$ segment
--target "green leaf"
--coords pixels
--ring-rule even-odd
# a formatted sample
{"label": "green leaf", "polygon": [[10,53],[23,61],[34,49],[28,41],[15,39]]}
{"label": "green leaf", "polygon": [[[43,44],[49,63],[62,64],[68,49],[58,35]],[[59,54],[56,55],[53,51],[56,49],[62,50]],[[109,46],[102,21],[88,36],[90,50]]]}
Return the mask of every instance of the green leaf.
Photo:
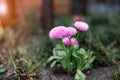
{"label": "green leaf", "polygon": [[66,55],[65,51],[61,50],[57,50],[56,53],[57,51],[57,56],[63,57],[67,56]]}
{"label": "green leaf", "polygon": [[61,64],[64,69],[66,69],[67,65],[65,61],[66,60],[61,60]]}
{"label": "green leaf", "polygon": [[60,59],[58,60],[63,59],[61,57],[53,56],[49,57],[49,58],[46,63],[48,63],[56,59]]}
{"label": "green leaf", "polygon": [[66,52],[65,51],[61,45],[57,45],[53,50],[53,55],[55,56],[64,58],[66,56]]}
{"label": "green leaf", "polygon": [[75,75],[75,79],[78,80],[85,80],[86,78],[85,74],[78,69],[77,68],[77,73]]}
{"label": "green leaf", "polygon": [[78,73],[75,74],[75,79],[78,80],[80,79],[80,77]]}
{"label": "green leaf", "polygon": [[54,67],[55,65],[58,61],[56,60],[54,61],[53,61],[51,65],[50,66],[50,67]]}
{"label": "green leaf", "polygon": [[74,57],[78,58],[80,57],[75,54],[72,54]]}
{"label": "green leaf", "polygon": [[83,70],[91,68],[90,64],[88,63],[86,63],[82,69]]}
{"label": "green leaf", "polygon": [[62,46],[63,45],[57,45],[53,50],[53,55],[56,56],[62,56],[62,57],[66,56],[66,54]]}
{"label": "green leaf", "polygon": [[85,54],[87,52],[83,49],[85,48],[80,48],[78,51],[78,53],[83,54]]}
{"label": "green leaf", "polygon": [[93,56],[92,59],[91,57],[89,61],[88,59],[88,63],[91,64],[92,64],[92,63],[95,59],[97,57]]}

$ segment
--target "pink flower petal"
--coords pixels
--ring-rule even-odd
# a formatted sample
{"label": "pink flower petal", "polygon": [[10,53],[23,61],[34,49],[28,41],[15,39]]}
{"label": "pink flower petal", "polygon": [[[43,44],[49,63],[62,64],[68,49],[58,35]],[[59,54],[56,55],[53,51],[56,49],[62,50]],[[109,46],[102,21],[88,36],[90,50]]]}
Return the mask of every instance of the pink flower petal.
{"label": "pink flower petal", "polygon": [[74,25],[78,30],[83,31],[87,31],[89,28],[88,24],[84,22],[83,22],[78,21],[74,23]]}

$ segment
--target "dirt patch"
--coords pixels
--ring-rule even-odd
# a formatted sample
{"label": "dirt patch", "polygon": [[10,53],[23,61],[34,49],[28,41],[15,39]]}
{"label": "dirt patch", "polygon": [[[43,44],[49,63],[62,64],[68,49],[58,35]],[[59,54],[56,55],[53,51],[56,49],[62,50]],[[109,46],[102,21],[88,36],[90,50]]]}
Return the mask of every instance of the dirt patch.
{"label": "dirt patch", "polygon": [[[74,80],[74,73],[68,73],[63,70],[58,68],[57,69],[53,68],[55,69],[47,68],[42,68],[39,70],[38,71],[39,74],[37,75],[40,75],[35,78],[37,79],[33,78],[36,80]],[[115,71],[115,68],[111,67],[98,67],[100,68],[93,69],[86,71],[85,72],[85,73],[87,77],[87,79],[85,80],[110,80],[109,76],[111,76],[109,75]],[[7,80],[9,79],[6,79],[6,75],[1,75],[0,73],[0,80]],[[21,80],[25,80],[27,79],[22,79],[21,77]],[[17,79],[12,78],[14,79],[11,79],[11,80],[15,79],[14,80],[15,80]]]}
{"label": "dirt patch", "polygon": [[[70,73],[72,74],[69,74],[63,71],[64,70],[56,69],[58,70],[46,68],[44,68],[40,69],[40,71],[41,75],[40,73],[40,79],[43,80],[74,80],[74,74]],[[111,73],[115,71],[116,70],[112,67],[101,67],[103,68],[98,68],[87,71],[89,73],[86,73],[87,77],[87,79],[85,80],[110,80],[109,76],[110,76]]]}

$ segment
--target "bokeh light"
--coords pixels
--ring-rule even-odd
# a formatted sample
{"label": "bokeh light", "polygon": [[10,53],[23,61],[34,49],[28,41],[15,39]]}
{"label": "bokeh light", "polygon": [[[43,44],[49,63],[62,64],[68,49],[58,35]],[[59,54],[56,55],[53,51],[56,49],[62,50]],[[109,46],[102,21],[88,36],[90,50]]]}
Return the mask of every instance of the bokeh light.
{"label": "bokeh light", "polygon": [[0,15],[2,15],[2,16],[6,14],[7,14],[7,5],[4,4],[6,3],[0,3]]}

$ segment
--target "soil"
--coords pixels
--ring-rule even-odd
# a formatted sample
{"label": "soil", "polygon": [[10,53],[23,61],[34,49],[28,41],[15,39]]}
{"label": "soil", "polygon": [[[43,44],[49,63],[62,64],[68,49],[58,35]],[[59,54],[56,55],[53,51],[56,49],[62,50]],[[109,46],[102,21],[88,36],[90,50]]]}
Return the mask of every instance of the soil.
{"label": "soil", "polygon": [[[60,68],[52,68],[54,69],[48,68],[40,68],[40,70],[38,70],[39,76],[35,76],[34,80],[74,80],[74,73],[69,73],[69,74]],[[93,68],[95,69],[85,71],[85,73],[87,77],[87,79],[85,80],[112,80],[108,77],[110,77],[110,73],[111,75],[115,70],[115,68],[108,66],[110,67],[105,67]],[[6,76],[7,75],[0,74],[0,80],[17,80],[18,79],[14,78],[14,75],[11,75],[10,78],[12,79],[7,79]],[[30,80],[28,78],[24,78],[24,76],[23,76],[19,79],[22,80]]]}
{"label": "soil", "polygon": [[[62,70],[60,69],[56,69],[42,68],[40,71],[41,74],[40,75],[41,80],[74,80],[74,74],[68,75],[70,74],[68,74]],[[110,73],[111,74],[116,70],[112,67],[100,67],[102,68],[98,68],[91,70],[86,71],[85,74],[87,75],[87,79],[85,80],[110,80],[109,75],[110,77]]]}

